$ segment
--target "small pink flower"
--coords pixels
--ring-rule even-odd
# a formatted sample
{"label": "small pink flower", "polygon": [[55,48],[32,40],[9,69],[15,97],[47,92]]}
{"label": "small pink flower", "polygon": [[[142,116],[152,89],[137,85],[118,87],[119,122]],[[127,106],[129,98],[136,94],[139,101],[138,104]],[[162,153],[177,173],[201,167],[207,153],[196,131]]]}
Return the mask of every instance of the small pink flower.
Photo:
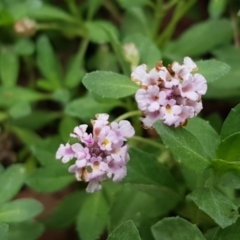
{"label": "small pink flower", "polygon": [[93,128],[93,134],[86,133],[87,125],[82,125],[75,127],[71,136],[78,139],[81,143],[76,143],[71,146],[68,142],[65,147],[62,143],[56,153],[56,158],[61,159],[64,163],[74,158],[76,159],[74,164],[69,167],[69,172],[75,174],[77,180],[80,181],[89,182],[86,191],[91,192],[97,191],[101,189],[101,182],[106,180],[108,178],[112,178],[113,181],[119,181],[126,176],[126,165],[129,160],[128,147],[125,143],[128,138],[133,136],[135,132],[129,121],[123,120],[118,123],[116,122],[109,123],[108,121],[109,115],[105,114],[98,114],[96,120],[92,120]]}
{"label": "small pink flower", "polygon": [[86,190],[88,193],[92,193],[98,191],[102,189],[102,187],[99,182],[100,181],[90,181],[86,189]]}
{"label": "small pink flower", "polygon": [[108,164],[104,162],[102,157],[98,156],[99,157],[92,157],[88,163],[87,165],[87,169],[90,168],[88,174],[88,180],[90,181],[100,177],[104,175],[108,172]]}
{"label": "small pink flower", "polygon": [[175,62],[173,63],[171,69],[172,67],[173,72],[182,79],[188,78],[190,76],[191,72],[197,70],[197,65],[193,62],[191,58],[187,57],[185,57],[183,63],[183,65],[181,65],[177,62]]}
{"label": "small pink flower", "polygon": [[167,104],[167,105],[161,108],[161,113],[162,111],[164,123],[167,123],[165,124],[172,126],[170,125],[174,125],[179,118],[179,115],[182,111],[182,107],[177,105],[173,105]]}
{"label": "small pink flower", "polygon": [[142,111],[146,111],[147,109],[147,104],[146,97],[147,93],[146,89],[140,89],[138,90],[137,91],[135,96],[136,102],[137,100],[138,108]]}
{"label": "small pink flower", "polygon": [[133,127],[132,126],[129,121],[125,120],[121,120],[119,123],[113,122],[110,124],[111,128],[116,134],[118,139],[126,141],[128,137],[129,138],[132,137],[135,133],[135,131]]}
{"label": "small pink flower", "polygon": [[76,144],[73,144],[71,148],[72,148],[72,149],[75,153],[76,158],[80,160],[83,159],[90,159],[89,149],[87,148],[82,148],[84,147],[80,144],[78,143],[74,143]]}
{"label": "small pink flower", "polygon": [[125,146],[117,148],[116,148],[111,152],[111,156],[114,161],[119,164],[126,164],[126,162],[128,159],[127,157],[128,147],[126,144]]}
{"label": "small pink flower", "polygon": [[108,178],[109,177],[113,177],[113,181],[115,182],[119,182],[120,181],[126,176],[127,172],[126,166],[125,165],[121,166],[119,166],[119,165],[115,163],[113,163],[109,164]]}
{"label": "small pink flower", "polygon": [[188,119],[194,117],[194,108],[189,106],[182,106],[182,110],[180,114],[179,114],[177,119],[175,123],[175,127],[177,127],[185,124],[187,120]]}
{"label": "small pink flower", "polygon": [[178,78],[176,78],[172,77],[170,73],[169,72],[166,67],[162,67],[159,72],[159,76],[162,81],[163,79],[163,84],[165,88],[172,88],[173,86],[177,86],[179,83],[180,82]]}
{"label": "small pink flower", "polygon": [[140,82],[141,83],[146,82],[147,76],[147,65],[143,64],[139,66],[135,68],[136,69],[132,72],[131,77],[131,79],[136,82]]}
{"label": "small pink flower", "polygon": [[93,143],[94,141],[92,137],[92,134],[88,134],[86,131],[86,130],[88,126],[85,124],[78,126],[74,128],[73,133],[70,134],[71,137],[76,138],[77,138],[82,142],[88,145],[94,144]]}
{"label": "small pink flower", "polygon": [[158,86],[154,86],[150,85],[146,90],[144,89],[139,89],[137,92],[135,97],[138,104],[140,110],[141,109],[143,111],[155,112],[155,111],[159,110],[160,106],[159,100],[163,98],[162,97],[159,90]]}
{"label": "small pink flower", "polygon": [[136,68],[132,75],[136,80],[136,77],[141,84],[141,88],[136,93],[135,98],[139,108],[145,116],[141,120],[145,127],[152,127],[157,120],[161,120],[168,125],[177,127],[187,123],[187,119],[194,117],[202,110],[202,104],[201,97],[207,92],[207,83],[205,78],[200,74],[193,75],[192,72],[197,70],[197,66],[190,57],[185,57],[182,65],[176,62],[166,68],[162,64],[162,62],[158,62],[155,67],[148,73],[146,73],[146,65],[142,65]]}
{"label": "small pink flower", "polygon": [[184,80],[182,84],[179,85],[180,95],[194,101],[198,101],[201,96],[205,94],[207,90],[207,86],[205,78],[200,74],[195,74],[194,76],[190,75],[187,80]]}
{"label": "small pink flower", "polygon": [[135,69],[131,75],[131,79],[135,82],[141,83],[140,84],[141,86],[145,86],[156,85],[158,83],[159,77],[158,71],[154,68],[148,73],[147,72],[147,66],[144,64],[142,64]]}
{"label": "small pink flower", "polygon": [[116,133],[113,131],[107,126],[108,127],[104,127],[103,129],[105,128],[109,129],[105,131],[103,130],[100,134],[98,144],[101,150],[104,150],[111,151],[113,147],[113,144],[115,144],[119,141],[118,140]]}
{"label": "small pink flower", "polygon": [[140,119],[143,123],[145,127],[149,128],[153,126],[153,125],[158,119],[162,119],[163,115],[161,111],[157,110],[159,111],[151,112],[146,113],[146,116],[144,118],[140,118]]}
{"label": "small pink flower", "polygon": [[62,143],[56,153],[56,158],[58,159],[62,159],[62,162],[65,163],[66,163],[75,157],[75,153],[72,149],[70,144],[68,142],[65,147]]}
{"label": "small pink flower", "polygon": [[80,140],[87,136],[86,130],[88,126],[85,124],[81,125],[80,125],[74,128],[73,133],[70,134],[70,136],[74,138],[78,138]]}

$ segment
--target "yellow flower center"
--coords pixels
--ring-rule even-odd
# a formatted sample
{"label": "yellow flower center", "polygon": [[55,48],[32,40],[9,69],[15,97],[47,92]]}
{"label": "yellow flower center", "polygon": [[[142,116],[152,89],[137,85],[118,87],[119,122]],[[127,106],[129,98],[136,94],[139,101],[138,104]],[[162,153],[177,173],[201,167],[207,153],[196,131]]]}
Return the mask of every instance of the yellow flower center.
{"label": "yellow flower center", "polygon": [[103,140],[102,145],[103,146],[105,146],[109,144],[110,142],[107,138]]}
{"label": "yellow flower center", "polygon": [[173,113],[172,112],[171,106],[168,104],[166,106],[166,112],[169,114]]}

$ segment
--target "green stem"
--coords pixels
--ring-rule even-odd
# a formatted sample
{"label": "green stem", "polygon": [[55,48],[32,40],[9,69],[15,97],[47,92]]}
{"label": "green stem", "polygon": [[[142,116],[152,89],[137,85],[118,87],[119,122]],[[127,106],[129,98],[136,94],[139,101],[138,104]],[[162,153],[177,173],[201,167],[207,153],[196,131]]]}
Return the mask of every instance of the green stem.
{"label": "green stem", "polygon": [[179,0],[173,0],[163,5],[164,10],[168,10],[173,7],[173,6],[179,2]]}
{"label": "green stem", "polygon": [[167,26],[163,32],[159,37],[157,41],[157,42],[162,48],[171,38],[172,34],[173,34],[177,24],[178,24],[179,21],[183,16],[192,6],[196,1],[197,0],[188,0],[187,2],[183,1],[179,1],[177,5],[173,14],[173,17],[171,21],[168,26]]}
{"label": "green stem", "polygon": [[160,149],[161,150],[166,150],[165,146],[164,145],[151,140],[147,138],[145,138],[138,136],[134,136],[128,139],[131,141],[132,139],[132,141],[136,141],[150,145],[154,146],[155,147]]}
{"label": "green stem", "polygon": [[154,11],[155,9],[154,14],[155,18],[154,31],[154,38],[156,38],[158,34],[158,33],[161,23],[162,20],[165,15],[165,14],[163,10],[163,4],[162,0],[157,0],[156,5],[155,7],[154,5]]}
{"label": "green stem", "polygon": [[231,21],[233,29],[234,41],[235,47],[238,48],[240,47],[240,38],[239,34],[238,21],[238,17],[235,11],[234,10],[233,6],[230,6],[230,13]]}
{"label": "green stem", "polygon": [[[139,118],[137,118],[133,116],[132,115],[131,120],[135,130],[135,134],[136,134],[141,136],[142,134],[143,129],[142,129]],[[135,103],[133,103],[132,98],[126,98],[125,104],[125,108],[126,108],[128,112],[133,112],[137,113],[136,112],[140,110],[138,110],[136,111],[137,108]]]}
{"label": "green stem", "polygon": [[74,16],[78,19],[79,19],[79,16],[80,18],[78,11],[77,12],[77,8],[78,10],[77,5],[75,0],[68,0],[66,1],[69,9]]}
{"label": "green stem", "polygon": [[118,122],[125,119],[129,118],[129,117],[141,115],[141,111],[137,110],[133,111],[131,111],[121,115],[113,121]]}
{"label": "green stem", "polygon": [[37,31],[42,30],[56,30],[70,33],[77,36],[82,37],[86,37],[86,31],[83,29],[79,27],[78,28],[76,27],[72,27],[64,28],[61,26],[60,26],[57,24],[52,23],[44,24],[41,23],[36,25],[36,29]]}
{"label": "green stem", "polygon": [[118,10],[112,2],[113,1],[105,0],[104,0],[102,4],[103,4],[104,7],[108,10],[112,17],[119,26],[121,25],[122,21],[122,16],[119,12]]}
{"label": "green stem", "polygon": [[84,61],[83,60],[88,47],[89,41],[90,40],[86,38],[84,39],[83,39],[79,48],[77,55],[77,57],[80,63],[83,64]]}

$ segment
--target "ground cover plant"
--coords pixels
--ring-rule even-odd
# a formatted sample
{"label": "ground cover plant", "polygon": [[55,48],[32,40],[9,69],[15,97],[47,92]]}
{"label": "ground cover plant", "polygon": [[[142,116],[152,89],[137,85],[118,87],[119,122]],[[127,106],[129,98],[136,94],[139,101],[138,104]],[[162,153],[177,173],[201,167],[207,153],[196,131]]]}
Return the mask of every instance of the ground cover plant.
{"label": "ground cover plant", "polygon": [[240,201],[240,68],[239,1],[211,0],[207,1],[187,0],[70,0],[55,1],[45,0],[0,0],[0,203],[0,240],[68,239],[149,240],[229,240],[238,239],[240,235],[239,205]]}

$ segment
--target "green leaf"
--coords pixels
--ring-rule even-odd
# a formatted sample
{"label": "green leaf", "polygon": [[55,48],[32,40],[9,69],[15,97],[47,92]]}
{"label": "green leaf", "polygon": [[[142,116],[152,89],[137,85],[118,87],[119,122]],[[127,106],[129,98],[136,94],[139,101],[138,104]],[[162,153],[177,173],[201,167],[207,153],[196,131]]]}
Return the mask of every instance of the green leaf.
{"label": "green leaf", "polygon": [[69,117],[64,117],[61,121],[59,127],[59,132],[63,140],[65,141],[70,138],[70,133],[72,133],[74,128],[75,127],[79,125],[77,121],[73,118]]}
{"label": "green leaf", "polygon": [[52,228],[56,229],[61,228],[61,229],[65,228],[69,226],[75,221],[79,211],[82,206],[87,195],[85,192],[81,191],[77,191],[63,198],[59,204],[58,204],[49,217],[48,217],[43,221],[44,225],[48,227],[48,228]]}
{"label": "green leaf", "polygon": [[85,71],[82,66],[82,60],[78,58],[80,57],[77,55],[75,55],[71,60],[69,64],[68,65],[67,72],[64,79],[64,85],[68,88],[73,88],[77,86],[81,81],[85,73]]}
{"label": "green leaf", "polygon": [[8,240],[8,237],[9,225],[5,223],[0,223],[0,240]]}
{"label": "green leaf", "polygon": [[61,161],[57,161],[55,155],[56,157],[56,152],[62,141],[60,137],[58,136],[56,137],[52,137],[45,139],[39,143],[35,144],[31,147],[31,151],[32,153],[37,159],[42,166],[55,166],[56,168],[63,167],[63,165]]}
{"label": "green leaf", "polygon": [[[168,201],[172,202],[176,201],[170,198],[166,198],[164,202],[160,198],[156,198],[153,194],[152,196],[140,190],[137,190],[134,185],[132,186],[128,184],[125,185],[119,190],[115,193],[111,194],[111,207],[109,212],[110,214],[110,219],[109,230],[112,231],[119,225],[123,222],[132,219],[139,229],[142,230],[139,228],[145,221],[149,221],[165,214],[169,211],[169,206]],[[158,189],[156,189],[155,194],[156,196]]]}
{"label": "green leaf", "polygon": [[[152,31],[154,24],[152,24],[154,20],[154,19],[151,15],[149,18],[149,15],[147,11],[146,12],[144,8],[137,7],[133,7],[135,8],[128,8],[124,15],[121,31],[123,36],[127,36],[132,34],[133,33],[140,33],[145,36],[147,36],[151,38],[152,32]],[[131,4],[132,1],[127,1]]]}
{"label": "green leaf", "polygon": [[32,102],[39,101],[47,98],[46,97],[45,95],[26,88],[21,87],[17,87],[11,88],[0,87],[0,106],[6,108],[6,107],[10,107],[19,102]]}
{"label": "green leaf", "polygon": [[237,105],[237,106],[232,109],[231,110],[224,122],[220,133],[221,139],[224,139],[228,137],[233,134],[240,133],[240,124],[239,126],[240,118],[240,104]]}
{"label": "green leaf", "polygon": [[43,208],[42,204],[39,202],[33,199],[19,199],[11,202],[6,203],[0,206],[0,222],[5,222],[9,223],[14,222],[19,222],[27,220],[32,218],[36,216],[40,213],[42,212]]}
{"label": "green leaf", "polygon": [[240,131],[239,133],[233,134],[223,139],[217,149],[216,153],[216,157],[220,159],[223,159],[227,161],[239,161],[240,163],[240,147],[239,149],[240,143]]}
{"label": "green leaf", "polygon": [[[215,48],[227,43],[231,41],[232,37],[232,30],[231,21],[224,19],[218,20],[209,20],[196,24],[191,27],[181,35],[179,39],[175,41],[170,43],[166,48],[165,54],[174,59],[176,55],[180,57],[189,56],[198,56],[206,53]],[[203,45],[202,38],[204,35],[204,43]],[[218,30],[221,29],[221,31]],[[174,57],[173,55],[174,52]]]}
{"label": "green leaf", "polygon": [[229,72],[230,68],[231,67],[227,64],[223,62],[218,61],[211,59],[213,60],[208,60],[200,61],[196,62],[197,65],[199,70],[198,73],[202,74],[206,79],[208,83],[214,82],[215,81],[224,76]]}
{"label": "green leaf", "polygon": [[168,217],[170,218],[165,218],[157,223],[153,226],[152,227],[152,232],[154,236],[155,240],[163,239],[166,240],[206,240],[201,232],[197,227],[186,220],[182,218],[178,217]]}
{"label": "green leaf", "polygon": [[12,118],[16,119],[24,117],[30,114],[31,112],[31,104],[30,106],[29,102],[18,102],[9,109],[9,113]]}
{"label": "green leaf", "polygon": [[225,173],[230,171],[231,170],[235,171],[240,172],[240,161],[228,161],[221,159],[214,159],[212,162],[212,166],[218,175],[220,176]]}
{"label": "green leaf", "polygon": [[142,7],[142,6],[147,4],[150,2],[147,0],[130,0],[132,1],[124,0],[117,0],[118,3],[124,8],[128,9],[134,7]]}
{"label": "green leaf", "polygon": [[60,86],[61,72],[61,67],[59,62],[54,52],[50,42],[47,36],[43,35],[37,39],[37,62],[38,66],[42,73],[44,77],[52,83],[53,87],[57,88]]}
{"label": "green leaf", "polygon": [[154,127],[161,138],[166,147],[170,149],[176,159],[187,167],[197,173],[202,173],[206,168],[210,166],[209,158],[202,147],[197,138],[185,129],[183,128],[177,128],[169,127],[160,121],[159,121],[154,124]]}
{"label": "green leaf", "polygon": [[25,170],[23,166],[21,165],[13,165],[6,169],[0,176],[0,187],[1,185],[0,192],[0,204],[4,203],[8,201],[14,197],[16,195],[23,185],[25,180]]}
{"label": "green leaf", "polygon": [[111,38],[109,36],[109,32],[115,36],[117,37],[118,36],[118,32],[115,26],[109,22],[100,20],[96,21],[92,21],[86,22],[85,26],[86,26],[88,32],[88,36],[91,41],[95,43],[103,43],[110,42],[111,40]]}
{"label": "green leaf", "polygon": [[77,117],[85,121],[89,122],[89,120],[93,118],[96,114],[101,113],[108,112],[115,107],[120,105],[121,103],[118,101],[114,99],[110,99],[106,102],[101,102],[96,100],[92,97],[89,95],[74,100],[73,101],[66,105],[65,112],[65,114],[70,116]]}
{"label": "green leaf", "polygon": [[[108,71],[119,72],[119,66],[117,57],[115,53],[113,53],[107,45],[99,45],[99,47],[97,51],[89,60],[87,65],[89,69],[97,69],[103,71]],[[121,49],[121,46],[120,47]]]}
{"label": "green leaf", "polygon": [[236,223],[230,226],[223,229],[219,228],[218,229],[215,233],[212,239],[210,240],[238,240],[240,235],[240,219],[238,219]]}
{"label": "green leaf", "polygon": [[19,61],[18,57],[15,53],[15,52],[10,49],[4,48],[0,50],[0,76],[2,83],[4,87],[13,87],[17,84],[16,83],[18,77],[19,69]]}
{"label": "green leaf", "polygon": [[21,128],[27,128],[33,130],[38,130],[49,124],[55,120],[59,117],[59,114],[51,111],[37,110],[35,110],[27,116],[21,118],[16,120],[13,120],[13,125],[17,126]]}
{"label": "green leaf", "polygon": [[15,44],[14,49],[15,47],[15,52],[20,55],[26,56],[31,55],[33,54],[35,50],[35,46],[34,42],[29,39],[22,38],[24,39],[19,39]]}
{"label": "green leaf", "polygon": [[240,173],[235,170],[230,170],[230,168],[227,172],[220,176],[219,180],[218,178],[218,183],[224,186],[226,186],[230,188],[239,189],[240,189]]}
{"label": "green leaf", "polygon": [[180,199],[180,195],[178,195],[176,188],[176,184],[174,179],[172,176],[164,166],[160,164],[154,156],[146,153],[142,151],[135,149],[130,149],[130,158],[131,160],[128,165],[128,174],[124,180],[124,183],[131,183],[132,188],[140,190],[158,199],[159,203],[164,205],[164,209],[166,212],[173,208],[177,203]]}
{"label": "green leaf", "polygon": [[131,42],[135,44],[139,52],[140,56],[140,62],[145,64],[149,66],[148,67],[152,68],[161,58],[161,54],[160,51],[156,45],[152,42],[150,38],[148,38],[143,35],[139,33],[135,34],[129,35],[124,39],[124,43],[131,43]]}
{"label": "green leaf", "polygon": [[10,225],[9,240],[18,240],[22,239],[27,240],[32,240],[39,239],[43,233],[44,232],[44,228],[43,224],[40,223],[35,221],[25,221],[27,222],[11,223]]}
{"label": "green leaf", "polygon": [[87,1],[88,6],[87,9],[88,10],[87,15],[87,19],[92,19],[93,17],[100,7],[102,3],[102,0],[91,0]]}
{"label": "green leaf", "polygon": [[235,223],[237,219],[239,216],[237,206],[228,198],[217,190],[212,188],[198,188],[200,189],[195,189],[189,196],[196,204],[199,208],[210,216],[220,227],[224,228]]}
{"label": "green leaf", "polygon": [[186,129],[196,137],[202,146],[205,152],[212,158],[214,158],[216,149],[220,142],[220,138],[219,136],[214,129],[210,126],[209,122],[197,117],[195,118],[189,119],[187,126],[184,128]]}
{"label": "green leaf", "polygon": [[239,87],[240,89],[240,85],[239,78],[240,70],[238,62],[240,61],[240,50],[236,48],[232,45],[228,45],[230,46],[223,47],[213,51],[212,52],[217,59],[228,64],[231,68],[228,74],[220,79],[219,79],[217,84],[211,84],[211,82],[208,86],[208,91],[206,95],[206,97],[217,98],[223,99],[224,98],[229,98],[238,97],[240,92]]}
{"label": "green leaf", "polygon": [[120,225],[108,236],[107,240],[121,240],[126,239],[137,240],[141,240],[138,230],[135,225],[133,221],[131,220],[124,222]]}
{"label": "green leaf", "polygon": [[50,5],[41,3],[39,6],[40,7],[35,7],[35,9],[29,9],[29,12],[28,10],[27,14],[29,17],[34,19],[47,21],[48,20],[58,20],[71,23],[75,22],[74,18],[69,14],[61,9],[55,6]]}
{"label": "green leaf", "polygon": [[65,166],[61,167],[57,167],[53,165],[54,166],[49,166],[46,168],[40,168],[35,171],[28,177],[26,182],[30,187],[39,192],[49,193],[58,191],[64,188],[72,182],[74,181],[74,177],[73,174],[69,173],[66,167]]}
{"label": "green leaf", "polygon": [[22,128],[19,128],[15,126],[12,126],[11,129],[17,136],[21,141],[21,142],[27,146],[32,146],[30,145],[36,144],[40,142],[41,142],[41,138],[34,132],[30,130]]}
{"label": "green leaf", "polygon": [[222,159],[226,161],[239,161],[240,159],[240,152],[239,148],[240,136],[240,129],[239,125],[240,117],[240,104],[239,104],[234,108],[232,109],[227,117],[224,122],[221,131],[220,135],[222,140],[218,148],[216,153],[218,158]]}
{"label": "green leaf", "polygon": [[70,99],[70,91],[68,89],[58,88],[58,89],[54,91],[52,95],[52,99],[61,103],[64,105],[68,103]]}
{"label": "green leaf", "polygon": [[0,26],[12,26],[10,25],[14,24],[14,20],[12,16],[6,9],[1,9],[0,7]]}
{"label": "green leaf", "polygon": [[122,98],[127,96],[132,95],[137,91],[138,87],[135,83],[134,83],[127,77],[123,75],[116,73],[104,71],[96,71],[85,75],[83,79],[83,83],[84,85],[89,91],[94,93],[104,98]]}
{"label": "green leaf", "polygon": [[0,177],[1,175],[4,171],[5,170],[3,166],[2,165],[1,163],[0,166]]}
{"label": "green leaf", "polygon": [[97,239],[103,232],[107,224],[109,218],[108,213],[108,206],[106,201],[101,192],[99,192],[91,195],[86,199],[78,215],[77,220],[77,230],[79,235],[82,240],[90,240]]}
{"label": "green leaf", "polygon": [[192,191],[196,188],[203,187],[208,179],[210,178],[212,173],[212,169],[206,169],[203,173],[199,174],[197,174],[186,167],[184,166],[181,167],[181,172],[183,176],[185,183],[188,189],[189,189]]}
{"label": "green leaf", "polygon": [[119,40],[116,35],[115,35],[110,31],[107,28],[106,31],[108,34],[111,41],[112,42],[110,42],[115,54],[118,61],[122,69],[123,73],[127,76],[129,76],[131,72],[130,71],[130,65],[126,60],[124,56],[123,51],[122,45],[119,41]]}
{"label": "green leaf", "polygon": [[221,17],[221,16],[224,12],[226,8],[227,4],[227,0],[210,0],[208,7],[208,11],[211,18],[215,19]]}

